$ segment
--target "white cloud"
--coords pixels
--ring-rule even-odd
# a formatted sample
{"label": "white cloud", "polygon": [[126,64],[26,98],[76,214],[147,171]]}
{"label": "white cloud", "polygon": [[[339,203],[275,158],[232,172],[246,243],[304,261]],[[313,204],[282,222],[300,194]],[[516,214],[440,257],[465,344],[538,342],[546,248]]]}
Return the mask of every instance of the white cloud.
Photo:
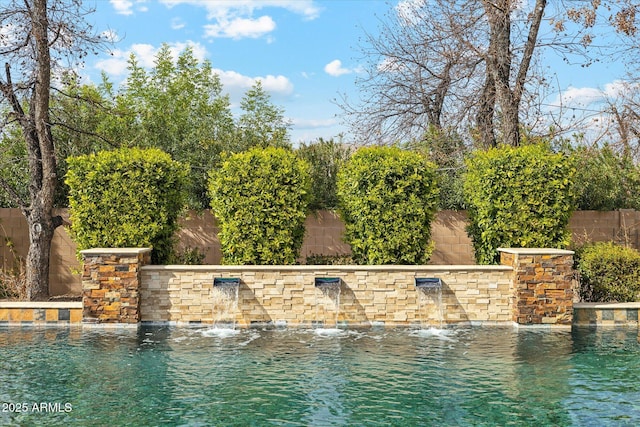
{"label": "white cloud", "polygon": [[258,38],[273,31],[277,26],[271,17],[265,15],[257,19],[245,18],[237,18],[230,20],[219,20],[217,24],[205,25],[205,37],[215,38],[220,37],[236,39],[247,38]]}
{"label": "white cloud", "polygon": [[[128,50],[124,50],[116,49],[111,52],[111,57],[103,60],[97,61],[95,65],[96,68],[114,76],[121,76],[125,75],[127,71],[128,62],[131,52],[135,55],[140,66],[147,68],[152,68],[159,48],[149,44],[132,44]],[[178,57],[180,53],[188,47],[192,48],[194,57],[200,62],[204,60],[207,53],[205,47],[199,43],[191,41],[183,42],[169,44],[171,54],[174,58]]]}
{"label": "white cloud", "polygon": [[325,65],[324,70],[329,75],[336,77],[343,75],[359,71],[356,69],[342,68],[342,62],[337,59],[332,61]]}
{"label": "white cloud", "polygon": [[311,129],[326,128],[334,126],[338,124],[338,120],[336,118],[322,119],[297,119],[293,118],[292,122],[295,127],[299,129]]}
{"label": "white cloud", "polygon": [[117,13],[123,15],[132,15],[134,12],[134,6],[136,6],[137,11],[144,12],[148,11],[147,7],[143,5],[147,0],[109,0],[109,1]]}
{"label": "white cloud", "polygon": [[184,22],[181,18],[177,17],[175,17],[171,20],[171,24],[170,25],[172,29],[177,30],[184,28],[186,24]]}
{"label": "white cloud", "polygon": [[[259,38],[275,30],[276,24],[269,14],[254,18],[254,12],[267,8],[277,8],[284,9],[303,16],[307,20],[315,19],[320,14],[320,9],[312,0],[184,0],[159,0],[169,8],[181,4],[202,7],[207,11],[207,17],[212,23],[204,26],[205,36],[210,38],[221,37],[237,39],[244,38]],[[274,39],[268,38],[269,43]]]}
{"label": "white cloud", "polygon": [[621,80],[615,80],[605,85],[603,89],[592,87],[583,87],[577,88],[571,86],[557,96],[553,103],[558,106],[562,105],[570,107],[582,107],[605,102],[605,101],[618,98],[629,90],[629,83]]}
{"label": "white cloud", "polygon": [[269,75],[261,77],[252,77],[241,74],[235,71],[228,71],[217,69],[212,70],[218,75],[226,91],[233,93],[243,92],[252,87],[257,80],[261,81],[263,88],[268,92],[281,95],[290,95],[293,91],[293,85],[287,77],[280,75],[277,76]]}
{"label": "white cloud", "polygon": [[214,1],[210,0],[160,0],[160,2],[166,4],[169,8],[179,4],[186,4],[203,7],[207,10],[209,19],[214,19],[227,18],[237,16],[251,16],[255,10],[260,10],[266,8],[282,8],[303,16],[307,19],[314,19],[318,17],[321,10],[313,0],[218,0]]}

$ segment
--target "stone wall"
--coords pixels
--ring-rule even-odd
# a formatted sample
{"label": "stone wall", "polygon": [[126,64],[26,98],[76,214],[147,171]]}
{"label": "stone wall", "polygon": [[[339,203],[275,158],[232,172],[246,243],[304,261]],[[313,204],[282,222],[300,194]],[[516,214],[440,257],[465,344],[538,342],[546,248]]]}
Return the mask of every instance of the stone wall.
{"label": "stone wall", "polygon": [[573,318],[574,281],[573,266],[573,251],[553,249],[524,249],[518,248],[508,249],[500,248],[501,264],[513,267],[514,298],[513,305],[513,321],[519,324],[548,324],[571,325]]}
{"label": "stone wall", "polygon": [[81,251],[84,266],[82,278],[83,296],[83,321],[98,323],[137,323],[141,320],[140,313],[140,290],[141,284],[140,270],[143,265],[150,263],[151,250],[147,248],[131,248],[111,249],[98,248]]}
{"label": "stone wall", "polygon": [[[512,268],[503,266],[255,266],[150,266],[142,267],[141,310],[142,322],[213,323],[217,320],[232,320],[243,327],[256,323],[274,323],[300,326],[318,324],[330,325],[345,324],[352,326],[373,324],[398,325],[452,323],[511,323]],[[213,284],[215,277],[239,277],[238,305],[231,315],[220,312],[219,295]],[[436,294],[425,295],[415,285],[415,277],[436,277],[442,280],[441,302],[443,315],[436,309]],[[334,296],[315,287],[315,277],[336,277],[340,279],[340,293],[338,307]]]}

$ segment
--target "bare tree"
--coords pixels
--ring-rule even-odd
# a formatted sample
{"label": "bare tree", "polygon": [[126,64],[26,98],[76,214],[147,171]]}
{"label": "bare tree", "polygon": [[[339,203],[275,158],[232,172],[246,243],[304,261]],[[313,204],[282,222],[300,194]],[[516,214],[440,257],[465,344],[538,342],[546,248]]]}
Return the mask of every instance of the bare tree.
{"label": "bare tree", "polygon": [[441,129],[462,125],[473,104],[471,100],[478,85],[477,81],[483,72],[483,59],[475,54],[486,39],[480,24],[484,14],[482,5],[472,0],[434,0],[427,2],[403,2],[389,14],[386,21],[382,21],[377,35],[366,34],[361,50],[366,62],[363,74],[355,81],[361,92],[361,99],[354,100],[343,97],[339,103],[345,114],[346,120],[362,143],[376,143],[420,139],[430,128]]}
{"label": "bare tree", "polygon": [[483,0],[483,5],[485,9],[490,30],[490,41],[486,59],[487,73],[495,86],[495,98],[501,113],[502,142],[515,146],[519,145],[520,139],[520,124],[519,115],[520,105],[525,88],[532,58],[537,44],[539,30],[546,6],[546,0],[536,0],[533,10],[529,15],[528,35],[522,47],[522,55],[517,69],[512,70],[514,57],[511,34],[512,24],[512,15],[521,2],[514,0]]}
{"label": "bare tree", "polygon": [[48,295],[50,248],[55,228],[62,224],[61,216],[53,216],[54,194],[59,181],[56,175],[56,158],[52,133],[49,107],[52,77],[52,70],[67,66],[75,66],[87,53],[87,46],[96,46],[102,39],[94,34],[84,18],[90,11],[84,9],[80,0],[5,0],[0,8],[0,56],[5,60],[4,75],[0,80],[2,110],[7,112],[1,123],[5,125],[15,124],[19,126],[27,148],[29,176],[29,196],[27,201],[5,180],[0,178],[0,188],[8,193],[21,210],[28,223],[30,244],[26,262],[27,297],[31,300],[45,299]]}
{"label": "bare tree", "polygon": [[[559,57],[575,56],[585,65],[596,59],[587,54],[591,39],[592,14],[588,9],[597,9],[601,2],[597,0],[581,0],[565,5],[560,1],[550,10],[547,0],[537,0],[532,4],[515,0],[407,0],[400,3],[381,25],[378,35],[367,34],[361,52],[368,61],[363,76],[355,81],[361,92],[361,99],[342,99],[341,105],[351,129],[364,142],[390,142],[420,138],[429,127],[455,129],[463,135],[468,129],[477,144],[484,147],[495,146],[498,141],[512,145],[519,145],[521,128],[532,124],[521,122],[522,116],[539,120],[542,114],[542,107],[535,94],[542,92],[537,86],[547,84],[541,69],[536,67],[536,61],[551,48]],[[564,23],[568,20],[574,24],[568,32]],[[628,22],[628,13],[617,20]]]}

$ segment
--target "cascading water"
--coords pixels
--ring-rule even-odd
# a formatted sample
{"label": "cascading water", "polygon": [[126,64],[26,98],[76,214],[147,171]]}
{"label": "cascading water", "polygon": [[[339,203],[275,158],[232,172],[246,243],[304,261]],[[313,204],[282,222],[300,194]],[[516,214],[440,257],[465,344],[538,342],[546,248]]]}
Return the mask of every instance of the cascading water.
{"label": "cascading water", "polygon": [[444,321],[444,316],[442,302],[442,281],[438,278],[415,278],[415,285],[418,292],[418,306],[421,328],[435,328],[442,329]]}
{"label": "cascading water", "polygon": [[323,277],[317,277],[315,280],[315,286],[321,293],[323,298],[331,300],[335,309],[335,315],[334,322],[329,322],[334,324],[335,328],[327,328],[327,320],[328,316],[326,306],[325,304],[324,308],[325,314],[321,321],[318,311],[320,305],[316,297],[316,325],[322,325],[322,328],[318,329],[319,333],[328,333],[339,332],[338,325],[340,310],[341,278]]}
{"label": "cascading water", "polygon": [[236,278],[215,278],[212,291],[213,309],[213,331],[228,332],[235,331],[236,315],[238,311],[238,304],[240,281]]}

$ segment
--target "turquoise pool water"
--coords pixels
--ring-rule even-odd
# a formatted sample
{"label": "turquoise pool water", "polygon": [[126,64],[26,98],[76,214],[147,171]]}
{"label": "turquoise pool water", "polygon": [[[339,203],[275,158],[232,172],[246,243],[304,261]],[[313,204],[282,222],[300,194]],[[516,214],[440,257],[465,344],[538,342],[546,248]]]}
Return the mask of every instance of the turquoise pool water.
{"label": "turquoise pool water", "polygon": [[144,326],[136,330],[97,330],[0,328],[0,425],[129,426],[445,426],[472,425],[573,426],[636,425],[640,422],[640,349],[637,329],[554,331],[488,327],[446,330],[329,330],[253,329],[237,332],[206,329]]}

